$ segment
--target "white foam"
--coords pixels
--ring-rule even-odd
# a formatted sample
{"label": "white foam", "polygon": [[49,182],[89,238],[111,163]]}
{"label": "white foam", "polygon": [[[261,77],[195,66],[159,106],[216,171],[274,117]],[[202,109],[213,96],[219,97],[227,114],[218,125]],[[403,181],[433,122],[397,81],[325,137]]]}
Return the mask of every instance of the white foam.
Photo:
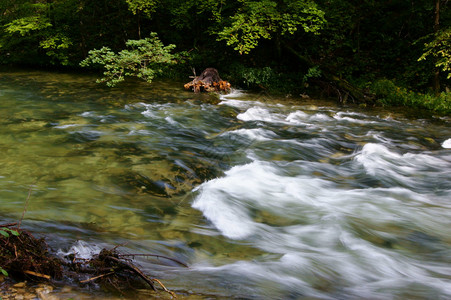
{"label": "white foam", "polygon": [[261,128],[254,128],[252,129],[239,129],[231,131],[226,132],[225,134],[234,134],[242,136],[254,141],[268,141],[278,137],[277,136],[274,132]]}
{"label": "white foam", "polygon": [[291,113],[284,119],[290,123],[298,125],[307,125],[309,124],[304,121],[307,121],[309,119],[309,115],[304,112],[300,111],[296,111]]}
{"label": "white foam", "polygon": [[317,201],[318,190],[324,189],[328,183],[320,179],[314,178],[290,177],[279,174],[276,168],[269,163],[257,161],[248,164],[234,167],[225,173],[225,177],[212,180],[203,184],[197,188],[200,192],[193,203],[193,207],[202,211],[203,213],[223,235],[232,239],[243,239],[262,230],[270,230],[267,226],[260,224],[252,219],[249,207],[269,210],[276,214],[282,214],[289,218],[298,218],[295,211],[286,208],[295,205],[302,205],[319,208],[324,205]]}
{"label": "white foam", "polygon": [[171,107],[173,105],[169,103],[162,104],[156,103],[149,104],[142,102],[137,102],[139,103],[128,104],[123,107],[127,110],[141,109],[144,108],[146,109],[140,113],[149,118],[154,118],[159,117],[157,113],[161,110],[165,110]]}
{"label": "white foam", "polygon": [[355,117],[367,118],[367,116],[363,114],[358,113],[346,112],[338,112],[333,116],[335,120],[344,121],[361,124],[365,124],[378,123],[375,121],[370,121],[362,119],[356,118]]}
{"label": "white foam", "polygon": [[225,105],[241,109],[246,109],[255,106],[262,106],[263,104],[257,101],[246,100],[228,99],[220,102],[218,105]]}
{"label": "white foam", "polygon": [[200,188],[200,193],[196,198],[192,206],[197,209],[203,212],[203,213],[223,235],[232,239],[243,239],[250,235],[255,231],[254,227],[255,225],[240,205],[229,205],[234,201],[239,201],[236,199],[231,199],[226,196],[225,191],[227,188],[229,179],[221,178],[223,179],[215,179],[203,184]]}
{"label": "white foam", "polygon": [[154,111],[150,108],[147,108],[145,111],[141,112],[141,114],[149,118],[153,118],[157,117],[157,116]]}
{"label": "white foam", "polygon": [[180,124],[171,117],[169,116],[167,117],[165,117],[165,119],[169,124],[174,125],[178,125]]}
{"label": "white foam", "polygon": [[451,138],[446,140],[442,143],[442,147],[444,148],[448,148],[447,149],[451,148]]}
{"label": "white foam", "polygon": [[80,114],[80,116],[85,117],[91,117],[95,116],[95,112],[89,111],[85,112],[84,112]]}
{"label": "white foam", "polygon": [[155,133],[153,131],[142,129],[136,130],[134,129],[132,130],[127,134],[132,136],[134,135],[143,136],[151,136]]}
{"label": "white foam", "polygon": [[64,256],[62,257],[72,254],[74,254],[76,258],[86,259],[90,259],[95,255],[99,254],[101,250],[101,248],[96,245],[92,245],[87,243],[87,242],[80,240],[76,242],[76,244],[71,247],[67,252],[65,252],[60,249],[57,253],[60,256]]}
{"label": "white foam", "polygon": [[249,108],[246,112],[242,113],[237,116],[238,119],[244,121],[261,121],[277,123],[284,123],[285,119],[285,117],[281,114],[275,113],[271,113],[267,108],[254,106],[254,107]]}
{"label": "white foam", "polygon": [[82,124],[68,124],[64,125],[60,125],[53,127],[59,129],[63,129],[75,127],[82,126]]}
{"label": "white foam", "polygon": [[123,107],[128,110],[136,108],[141,108],[150,106],[149,104],[142,102],[136,102],[138,103],[127,104]]}
{"label": "white foam", "polygon": [[[425,154],[421,154],[407,153],[402,155],[391,151],[386,146],[379,144],[369,143],[364,145],[360,153],[356,155],[355,160],[361,163],[369,174],[373,175],[380,174],[387,174],[395,177],[415,175],[421,169],[433,167],[444,167],[444,164],[449,164],[442,159]],[[409,179],[405,178],[403,179],[407,180]]]}
{"label": "white foam", "polygon": [[329,121],[333,120],[332,118],[327,115],[323,113],[317,113],[313,115],[312,115],[310,119],[310,120],[315,121]]}
{"label": "white foam", "polygon": [[241,97],[246,94],[245,93],[243,90],[235,89],[231,89],[231,91],[230,92],[226,94],[222,94],[220,95],[220,99],[226,99],[237,98]]}

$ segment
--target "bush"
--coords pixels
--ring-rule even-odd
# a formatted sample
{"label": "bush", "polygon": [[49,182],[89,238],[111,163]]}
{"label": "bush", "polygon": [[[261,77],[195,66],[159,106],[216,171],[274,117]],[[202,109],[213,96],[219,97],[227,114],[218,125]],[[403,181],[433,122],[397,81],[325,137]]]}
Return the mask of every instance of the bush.
{"label": "bush", "polygon": [[176,63],[178,56],[171,53],[175,45],[164,46],[158,37],[156,33],[151,33],[149,38],[138,40],[129,40],[125,43],[128,48],[117,53],[113,52],[110,48],[104,47],[99,50],[90,50],[87,58],[79,63],[83,68],[92,65],[101,65],[104,70],[103,74],[105,76],[97,81],[104,83],[111,87],[124,80],[126,76],[133,77],[137,77],[150,83],[156,75],[161,74],[165,66]]}
{"label": "bush", "polygon": [[443,92],[437,95],[418,93],[396,85],[393,81],[385,79],[379,80],[373,83],[370,90],[376,95],[379,103],[383,105],[402,106],[417,108],[426,109],[442,114],[451,114],[451,93]]}

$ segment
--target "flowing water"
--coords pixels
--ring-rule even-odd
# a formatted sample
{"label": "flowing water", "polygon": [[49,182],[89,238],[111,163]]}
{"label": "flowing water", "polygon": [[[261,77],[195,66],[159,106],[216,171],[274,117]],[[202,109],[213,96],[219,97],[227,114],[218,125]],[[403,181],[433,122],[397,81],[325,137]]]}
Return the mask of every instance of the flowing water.
{"label": "flowing water", "polygon": [[[237,91],[225,96],[197,95],[181,90],[181,83],[157,82],[150,85],[133,81],[111,90],[96,84],[90,75],[34,71],[4,71],[0,73],[0,183],[1,223],[14,221],[21,217],[28,191],[32,188],[24,220],[24,227],[45,237],[50,246],[61,253],[76,251],[80,257],[88,257],[103,247],[112,247],[121,244],[120,250],[129,253],[151,253],[173,257],[189,265],[188,269],[163,259],[138,258],[138,263],[148,273],[161,280],[180,297],[203,299],[451,299],[451,122],[450,118],[428,117],[387,110],[337,106],[327,101],[277,98]],[[82,289],[76,297],[91,298]],[[93,298],[112,296],[98,291]],[[54,292],[64,298],[64,288]]]}

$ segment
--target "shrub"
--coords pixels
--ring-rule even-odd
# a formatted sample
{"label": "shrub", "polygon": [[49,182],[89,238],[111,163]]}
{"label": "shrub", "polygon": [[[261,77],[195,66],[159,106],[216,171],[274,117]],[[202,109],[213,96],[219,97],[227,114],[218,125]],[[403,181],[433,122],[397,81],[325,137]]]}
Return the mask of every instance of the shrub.
{"label": "shrub", "polygon": [[370,90],[376,95],[379,103],[383,105],[402,106],[417,108],[426,109],[442,114],[447,114],[451,113],[451,93],[443,92],[437,95],[418,93],[396,85],[393,81],[385,79],[379,80],[373,83]]}
{"label": "shrub", "polygon": [[170,53],[175,47],[175,45],[164,46],[158,37],[156,33],[151,33],[149,38],[138,40],[129,40],[125,43],[128,48],[117,53],[113,52],[110,48],[106,47],[89,51],[88,57],[79,64],[83,67],[94,65],[100,65],[104,67],[103,77],[96,82],[105,83],[111,87],[124,80],[126,76],[137,77],[151,83],[155,76],[162,73],[165,65],[174,64],[177,60],[177,55]]}

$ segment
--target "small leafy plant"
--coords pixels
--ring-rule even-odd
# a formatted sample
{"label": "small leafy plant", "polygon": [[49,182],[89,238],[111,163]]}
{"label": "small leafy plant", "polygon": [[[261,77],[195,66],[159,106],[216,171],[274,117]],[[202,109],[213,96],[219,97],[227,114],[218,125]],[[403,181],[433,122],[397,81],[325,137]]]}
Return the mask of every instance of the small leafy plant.
{"label": "small leafy plant", "polygon": [[137,40],[128,40],[126,43],[127,48],[117,53],[113,52],[109,47],[103,47],[98,50],[90,50],[87,58],[79,63],[83,67],[94,65],[102,65],[104,70],[102,78],[96,81],[99,83],[106,83],[106,85],[112,87],[120,82],[124,81],[126,76],[137,77],[150,83],[155,76],[163,72],[163,66],[176,63],[177,55],[170,53],[176,46],[172,45],[165,46],[158,37],[156,33],[151,33],[149,38]]}
{"label": "small leafy plant", "polygon": [[6,238],[9,238],[11,234],[15,236],[19,236],[20,235],[18,231],[5,227],[1,227],[3,228],[0,228],[0,234]]}
{"label": "small leafy plant", "polygon": [[[6,227],[1,227],[0,230],[0,235],[4,237],[4,238],[8,238],[12,235],[14,236],[18,236],[21,234],[17,231]],[[8,272],[0,266],[0,273],[4,275],[4,276],[8,276]]]}

